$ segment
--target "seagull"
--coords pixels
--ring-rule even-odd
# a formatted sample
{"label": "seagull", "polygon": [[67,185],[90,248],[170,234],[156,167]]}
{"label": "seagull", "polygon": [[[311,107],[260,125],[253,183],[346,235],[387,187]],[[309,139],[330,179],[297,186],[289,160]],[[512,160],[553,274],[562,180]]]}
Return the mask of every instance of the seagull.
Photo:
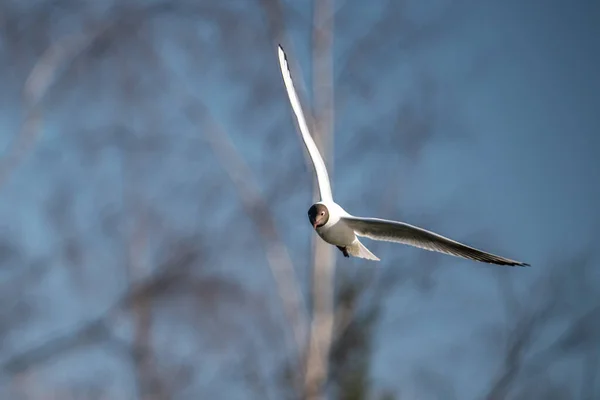
{"label": "seagull", "polygon": [[283,49],[279,44],[278,55],[283,79],[292,108],[296,116],[303,141],[312,161],[317,178],[320,196],[320,200],[309,208],[308,213],[309,221],[319,236],[326,242],[337,247],[346,258],[350,256],[376,261],[380,260],[359,241],[358,237],[365,237],[373,240],[394,242],[481,262],[511,266],[529,266],[529,264],[513,260],[482,251],[429,231],[406,223],[382,219],[357,217],[349,214],[333,200],[332,192],[328,173],[322,157],[309,131],[299,99],[294,87],[286,55]]}

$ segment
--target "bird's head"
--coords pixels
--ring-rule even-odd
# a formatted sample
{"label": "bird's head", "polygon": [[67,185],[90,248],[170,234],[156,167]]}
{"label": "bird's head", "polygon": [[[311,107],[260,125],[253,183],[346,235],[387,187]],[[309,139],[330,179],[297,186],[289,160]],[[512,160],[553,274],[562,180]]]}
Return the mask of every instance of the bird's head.
{"label": "bird's head", "polygon": [[327,208],[324,204],[314,204],[308,211],[308,217],[314,229],[324,226],[328,222],[329,218],[329,212]]}

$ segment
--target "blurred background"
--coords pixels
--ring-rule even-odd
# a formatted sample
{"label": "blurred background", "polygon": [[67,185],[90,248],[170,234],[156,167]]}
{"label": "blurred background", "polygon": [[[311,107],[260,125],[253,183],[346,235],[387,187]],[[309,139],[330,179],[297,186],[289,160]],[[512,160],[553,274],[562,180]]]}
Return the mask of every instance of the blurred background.
{"label": "blurred background", "polygon": [[[148,1],[0,0],[0,399],[600,399],[600,276],[597,240],[599,229],[600,5],[596,1],[374,0],[369,2],[344,0]],[[328,164],[336,199],[351,214],[402,220],[501,255],[530,263],[532,268],[497,267],[398,245],[365,240],[365,245],[383,260],[378,263],[343,256],[316,237],[305,214],[315,198],[313,174],[284,88],[277,60],[277,43],[283,43],[314,134]]]}

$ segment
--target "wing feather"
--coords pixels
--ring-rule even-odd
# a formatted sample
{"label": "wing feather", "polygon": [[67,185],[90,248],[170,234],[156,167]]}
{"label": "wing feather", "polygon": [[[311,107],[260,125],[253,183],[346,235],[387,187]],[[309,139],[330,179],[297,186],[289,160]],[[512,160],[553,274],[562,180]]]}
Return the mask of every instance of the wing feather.
{"label": "wing feather", "polygon": [[434,251],[477,261],[501,265],[518,266],[529,266],[529,264],[513,260],[482,251],[437,234],[415,226],[400,222],[374,218],[344,217],[341,219],[350,227],[354,230],[357,235],[367,237],[374,240],[395,242],[413,246],[430,251]]}
{"label": "wing feather", "polygon": [[295,90],[285,53],[282,47],[278,46],[278,53],[280,66],[284,82],[292,108],[296,116],[303,140],[311,158],[315,171],[317,177],[320,195],[322,201],[332,201],[332,193],[328,173],[322,157],[311,135],[297,94]]}

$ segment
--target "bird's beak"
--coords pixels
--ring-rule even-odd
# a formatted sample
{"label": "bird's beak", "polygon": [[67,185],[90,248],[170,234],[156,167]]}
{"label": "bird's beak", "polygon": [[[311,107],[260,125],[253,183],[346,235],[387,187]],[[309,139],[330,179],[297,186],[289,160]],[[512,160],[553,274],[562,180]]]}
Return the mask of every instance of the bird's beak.
{"label": "bird's beak", "polygon": [[314,222],[313,224],[313,228],[316,229],[317,227],[317,222]]}

